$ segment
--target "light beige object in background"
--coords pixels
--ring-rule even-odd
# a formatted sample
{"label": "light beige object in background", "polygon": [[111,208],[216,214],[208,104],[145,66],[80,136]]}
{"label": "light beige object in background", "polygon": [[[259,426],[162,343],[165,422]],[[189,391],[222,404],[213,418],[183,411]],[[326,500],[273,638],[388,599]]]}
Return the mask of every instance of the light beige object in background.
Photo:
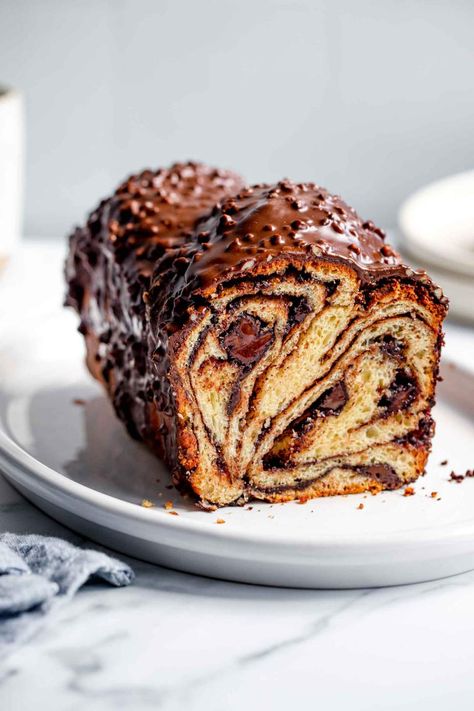
{"label": "light beige object in background", "polygon": [[23,102],[22,95],[16,90],[0,86],[0,269],[4,264],[6,260],[12,253],[20,238],[21,229],[23,182],[24,123],[23,116]]}
{"label": "light beige object in background", "polygon": [[435,182],[417,191],[404,202],[399,211],[399,226],[403,237],[402,250],[416,265],[427,269],[432,277],[441,287],[450,300],[450,314],[468,323],[474,323],[474,169]]}

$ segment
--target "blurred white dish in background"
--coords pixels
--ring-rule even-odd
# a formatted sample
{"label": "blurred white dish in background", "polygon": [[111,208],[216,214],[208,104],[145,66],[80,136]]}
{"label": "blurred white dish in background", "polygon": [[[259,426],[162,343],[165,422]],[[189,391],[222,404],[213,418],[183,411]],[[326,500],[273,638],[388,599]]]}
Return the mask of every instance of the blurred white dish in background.
{"label": "blurred white dish in background", "polygon": [[418,265],[426,268],[432,278],[440,284],[451,302],[451,314],[474,322],[474,171],[468,171],[433,183],[419,190],[404,202],[399,211],[399,224],[403,237],[403,248],[413,256]]}
{"label": "blurred white dish in background", "polygon": [[20,237],[21,229],[22,196],[23,186],[23,162],[24,140],[23,111],[23,100],[21,94],[17,91],[0,85],[0,267],[5,259],[11,255]]}

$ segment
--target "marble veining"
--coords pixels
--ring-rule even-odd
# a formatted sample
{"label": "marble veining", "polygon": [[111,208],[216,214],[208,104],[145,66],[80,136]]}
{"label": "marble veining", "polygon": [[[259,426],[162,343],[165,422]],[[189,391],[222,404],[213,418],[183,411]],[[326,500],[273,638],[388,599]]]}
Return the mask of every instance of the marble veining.
{"label": "marble veining", "polygon": [[[472,680],[474,617],[472,610],[474,572],[426,584],[384,589],[324,591],[278,589],[228,583],[194,576],[130,560],[138,576],[135,585],[115,591],[95,583],[84,588],[71,603],[57,613],[42,632],[6,660],[0,672],[0,707],[30,709],[43,699],[50,710],[109,709],[240,709],[245,706],[285,709],[291,704],[326,703],[337,709],[361,709],[445,709],[448,696],[458,709],[471,709],[474,701],[474,684]],[[20,531],[35,530],[81,540],[26,502],[2,479],[0,483],[1,529]]]}

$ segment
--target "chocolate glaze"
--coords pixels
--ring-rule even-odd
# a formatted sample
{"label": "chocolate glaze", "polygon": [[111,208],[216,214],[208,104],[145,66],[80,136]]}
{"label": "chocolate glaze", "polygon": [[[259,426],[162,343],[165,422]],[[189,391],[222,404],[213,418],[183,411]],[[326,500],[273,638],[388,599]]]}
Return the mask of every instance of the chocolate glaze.
{"label": "chocolate glaze", "polygon": [[218,270],[235,269],[242,260],[259,259],[258,255],[275,256],[287,251],[302,254],[314,246],[318,254],[345,258],[359,267],[381,268],[398,265],[400,257],[384,243],[384,233],[369,222],[363,223],[354,211],[337,196],[332,195],[313,183],[296,184],[286,180],[274,185],[263,185],[245,189],[236,197],[226,201],[203,227],[211,233],[210,243],[215,247],[191,265],[189,277],[195,277],[203,284],[210,284],[215,278]]}
{"label": "chocolate glaze", "polygon": [[[173,415],[169,386],[165,378],[157,377],[150,365],[147,337],[146,310],[151,273],[163,263],[171,262],[178,273],[182,266],[179,253],[193,238],[195,225],[218,201],[240,189],[244,182],[235,174],[192,162],[175,164],[168,169],[146,170],[125,180],[110,198],[101,202],[97,209],[91,213],[85,226],[75,230],[70,239],[70,248],[65,270],[68,287],[66,304],[75,307],[81,318],[79,329],[88,340],[89,352],[95,351],[95,357],[88,356],[88,365],[93,373],[109,385],[115,409],[133,436],[153,440],[162,456],[166,454],[165,438]],[[155,405],[151,424],[149,403]]]}
{"label": "chocolate glaze", "polygon": [[247,188],[223,202],[222,206],[213,210],[211,216],[200,224],[200,233],[205,236],[205,242],[196,241],[186,256],[188,263],[183,279],[179,279],[173,289],[174,295],[184,295],[198,289],[214,288],[221,281],[253,271],[256,264],[274,259],[286,253],[304,260],[311,256],[348,264],[356,270],[362,282],[372,284],[383,278],[401,277],[424,284],[435,294],[435,298],[443,299],[441,291],[433,285],[424,272],[414,270],[402,264],[399,256],[385,241],[385,234],[370,221],[364,221],[339,197],[312,183],[294,183],[287,180],[273,185],[259,185]]}

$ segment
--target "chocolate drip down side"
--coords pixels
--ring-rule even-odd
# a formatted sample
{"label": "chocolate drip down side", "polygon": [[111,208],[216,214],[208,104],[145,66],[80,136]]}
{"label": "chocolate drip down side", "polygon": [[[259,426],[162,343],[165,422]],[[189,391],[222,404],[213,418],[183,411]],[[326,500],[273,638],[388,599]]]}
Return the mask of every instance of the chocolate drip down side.
{"label": "chocolate drip down side", "polygon": [[[96,210],[92,212],[85,226],[72,233],[65,272],[68,289],[65,304],[77,309],[81,319],[79,329],[87,341],[87,363],[93,375],[106,384],[118,416],[123,420],[132,436],[149,441],[165,459],[174,441],[174,411],[169,384],[164,373],[156,375],[151,369],[148,339],[149,327],[146,316],[146,306],[153,270],[170,263],[179,271],[180,255],[192,241],[196,223],[217,203],[243,186],[243,181],[236,174],[192,162],[175,164],[168,169],[146,170],[125,180],[110,198],[102,201]],[[163,346],[161,363],[166,364],[167,356]],[[154,344],[155,353],[159,353],[159,344]]]}

